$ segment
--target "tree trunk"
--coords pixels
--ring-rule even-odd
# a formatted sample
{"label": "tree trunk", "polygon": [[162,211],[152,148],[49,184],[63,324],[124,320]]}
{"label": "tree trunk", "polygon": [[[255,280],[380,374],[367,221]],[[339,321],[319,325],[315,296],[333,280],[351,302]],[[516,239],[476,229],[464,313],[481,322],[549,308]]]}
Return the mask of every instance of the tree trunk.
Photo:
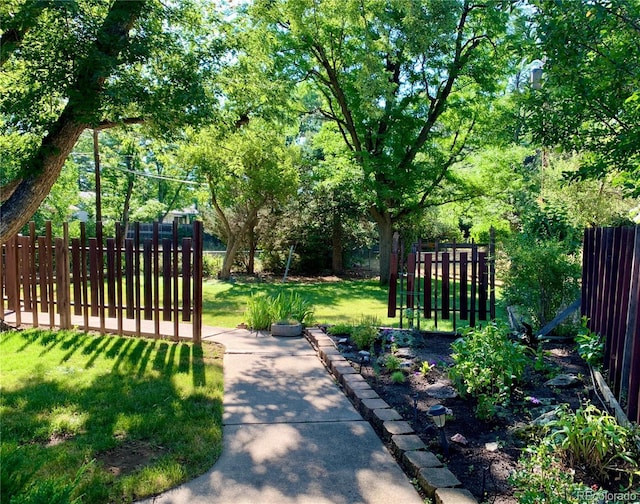
{"label": "tree trunk", "polygon": [[255,229],[255,227],[251,227],[249,231],[249,254],[247,266],[247,274],[255,274],[255,257],[257,246],[257,239]]}
{"label": "tree trunk", "polygon": [[0,207],[0,244],[4,243],[20,231],[20,230],[36,212],[42,202],[49,193],[51,188],[58,178],[65,161],[72,150],[81,134],[88,125],[84,123],[76,121],[71,106],[67,105],[47,136],[43,139],[39,152],[40,156],[35,159],[34,165],[40,165],[31,171],[31,174],[21,181],[11,195]]}
{"label": "tree trunk", "polygon": [[372,212],[377,224],[379,236],[379,252],[380,274],[380,285],[385,286],[389,284],[390,269],[391,261],[391,255],[394,231],[393,227],[394,223],[391,217],[388,213],[383,213],[383,214]]}
{"label": "tree trunk", "polygon": [[72,87],[75,95],[70,98],[61,114],[49,129],[49,133],[44,137],[28,168],[28,175],[23,178],[10,196],[0,205],[0,244],[4,243],[16,234],[31,218],[50,191],[60,174],[63,165],[84,129],[90,127],[89,121],[95,120],[95,116],[99,109],[100,96],[106,79],[118,63],[117,56],[129,43],[129,31],[145,6],[145,1],[116,0],[112,5],[106,18],[96,38],[94,46],[96,54],[80,63],[76,81]]}
{"label": "tree trunk", "polygon": [[332,235],[332,272],[335,274],[340,274],[344,272],[343,251],[343,230],[339,214],[335,213],[333,218]]}
{"label": "tree trunk", "polygon": [[218,275],[218,278],[222,280],[228,280],[231,275],[231,269],[236,257],[237,253],[241,240],[237,240],[235,236],[229,236],[227,240],[227,245],[225,254],[221,270]]}

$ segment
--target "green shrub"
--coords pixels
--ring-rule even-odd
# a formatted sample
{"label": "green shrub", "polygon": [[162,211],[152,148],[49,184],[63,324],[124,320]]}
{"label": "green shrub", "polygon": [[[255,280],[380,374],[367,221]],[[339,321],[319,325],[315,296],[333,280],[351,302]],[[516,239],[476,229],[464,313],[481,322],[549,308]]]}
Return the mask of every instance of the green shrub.
{"label": "green shrub", "polygon": [[581,266],[577,256],[566,252],[566,245],[560,241],[551,240],[539,241],[533,240],[525,235],[519,235],[507,244],[506,251],[509,258],[509,267],[503,275],[504,288],[503,299],[509,305],[517,305],[534,327],[541,327],[553,319],[561,308],[572,303],[580,295],[579,280],[581,276]]}
{"label": "green shrub", "polygon": [[525,449],[518,462],[518,468],[509,478],[509,483],[513,486],[518,503],[523,504],[581,504],[585,502],[584,497],[591,489],[584,485],[575,482],[572,475],[548,446],[544,444],[539,444]]}
{"label": "green shrub", "polygon": [[557,418],[546,425],[550,430],[546,440],[562,457],[566,463],[572,467],[584,467],[602,482],[607,482],[612,474],[617,474],[621,465],[625,465],[629,468],[628,475],[632,482],[634,473],[639,475],[638,450],[635,444],[636,436],[633,430],[620,425],[614,417],[589,403],[573,412],[566,405],[558,409]]}
{"label": "green shrub", "polygon": [[204,278],[215,278],[221,269],[222,263],[222,255],[204,254],[203,257],[203,274]]}
{"label": "green shrub", "polygon": [[391,376],[391,381],[395,384],[400,384],[405,382],[406,381],[406,377],[402,371],[395,371]]}
{"label": "green shrub", "polygon": [[470,395],[478,399],[476,413],[480,419],[489,419],[495,415],[495,405],[504,405],[509,402],[512,389],[522,377],[528,360],[525,347],[509,339],[509,330],[505,326],[491,323],[485,327],[468,330],[463,337],[452,343],[452,357],[454,364],[449,373],[454,385],[462,397]]}
{"label": "green shrub", "polygon": [[282,291],[272,298],[272,307],[273,321],[280,320],[297,320],[298,322],[308,324],[312,322],[314,310],[309,301],[305,299],[298,293],[294,291]]}
{"label": "green shrub", "polygon": [[336,336],[339,335],[350,336],[353,330],[353,325],[348,323],[339,323],[332,326],[328,327],[327,332],[330,335]]}
{"label": "green shrub", "polygon": [[358,324],[353,329],[351,336],[351,338],[358,348],[361,350],[369,349],[374,343],[379,333],[379,320],[374,316],[362,316]]}
{"label": "green shrub", "polygon": [[388,354],[390,355],[387,355],[384,362],[385,366],[390,372],[394,372],[399,370],[400,368],[401,362],[400,358],[392,354]]}

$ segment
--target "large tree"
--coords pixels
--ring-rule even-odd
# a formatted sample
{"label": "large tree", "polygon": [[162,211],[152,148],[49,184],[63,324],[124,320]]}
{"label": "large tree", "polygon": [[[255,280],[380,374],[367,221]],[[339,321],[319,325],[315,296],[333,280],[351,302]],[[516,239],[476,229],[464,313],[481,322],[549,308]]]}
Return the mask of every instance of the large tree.
{"label": "large tree", "polygon": [[115,0],[111,2],[96,2],[88,0],[42,1],[25,0],[1,4],[0,10],[1,41],[0,106],[0,139],[6,148],[1,160],[0,196],[0,244],[12,236],[31,218],[59,176],[62,166],[82,133],[86,128],[101,129],[120,124],[149,121],[160,134],[182,123],[196,121],[210,115],[212,101],[206,90],[203,75],[215,67],[215,31],[211,28],[208,37],[202,30],[203,19],[210,11],[186,1],[165,3],[148,0]]}
{"label": "large tree", "polygon": [[394,0],[383,2],[375,0],[257,0],[250,12],[257,29],[266,30],[265,41],[270,43],[279,67],[292,79],[309,81],[317,92],[316,111],[336,124],[344,141],[362,170],[361,193],[379,230],[382,284],[388,280],[390,252],[394,230],[403,219],[428,207],[467,196],[450,168],[463,157],[471,142],[472,130],[500,83],[500,72],[505,70],[504,45],[514,2],[507,1],[437,0],[422,1]]}

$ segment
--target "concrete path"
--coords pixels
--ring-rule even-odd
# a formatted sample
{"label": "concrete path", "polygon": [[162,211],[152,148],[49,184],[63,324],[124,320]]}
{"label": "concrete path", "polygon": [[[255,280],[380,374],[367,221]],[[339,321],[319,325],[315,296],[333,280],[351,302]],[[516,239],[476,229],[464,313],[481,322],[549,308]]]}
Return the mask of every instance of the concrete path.
{"label": "concrete path", "polygon": [[405,475],[371,427],[353,407],[321,363],[314,350],[305,338],[275,338],[267,334],[256,335],[244,330],[209,331],[207,338],[225,345],[224,366],[224,446],[222,456],[207,473],[194,480],[153,498],[140,502],[146,504],[355,504],[387,504],[392,503],[421,504],[422,500]]}

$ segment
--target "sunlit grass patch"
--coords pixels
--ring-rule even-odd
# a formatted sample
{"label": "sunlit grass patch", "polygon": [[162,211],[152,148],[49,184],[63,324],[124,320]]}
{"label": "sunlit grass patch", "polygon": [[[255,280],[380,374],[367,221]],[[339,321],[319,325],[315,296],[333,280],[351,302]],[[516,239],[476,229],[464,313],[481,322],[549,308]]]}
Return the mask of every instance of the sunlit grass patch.
{"label": "sunlit grass patch", "polygon": [[184,343],[177,344],[164,341],[89,335],[72,331],[29,330],[0,333],[0,363],[2,392],[0,406],[2,436],[0,450],[1,502],[80,502],[87,503],[126,502],[167,489],[204,472],[212,466],[222,450],[222,348],[208,343],[200,347]]}

